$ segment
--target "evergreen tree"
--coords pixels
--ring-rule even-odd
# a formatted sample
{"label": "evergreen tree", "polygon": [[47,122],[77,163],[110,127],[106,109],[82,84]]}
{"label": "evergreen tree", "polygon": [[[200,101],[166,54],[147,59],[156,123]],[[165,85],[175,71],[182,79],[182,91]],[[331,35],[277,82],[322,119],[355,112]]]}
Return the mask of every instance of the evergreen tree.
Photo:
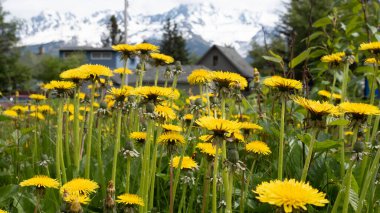
{"label": "evergreen tree", "polygon": [[163,28],[164,34],[163,32],[163,37],[161,41],[160,47],[160,51],[165,54],[172,56],[176,61],[181,61],[182,64],[188,64],[189,62],[189,54],[186,48],[186,42],[178,28],[178,26],[176,23],[172,24],[169,18],[167,20]]}
{"label": "evergreen tree", "polygon": [[9,14],[4,11],[0,0],[0,80],[1,84],[0,86],[0,90],[8,90],[21,89],[24,82],[30,80],[30,75],[28,71],[25,67],[17,64],[19,56],[19,53],[15,46],[18,40],[17,35],[16,37],[17,23],[14,21],[6,21],[5,17]]}
{"label": "evergreen tree", "polygon": [[109,33],[108,35],[103,36],[102,41],[103,47],[108,47],[112,45],[120,44],[124,39],[123,33],[122,32],[119,28],[115,15],[112,15],[109,20],[109,22],[107,26]]}

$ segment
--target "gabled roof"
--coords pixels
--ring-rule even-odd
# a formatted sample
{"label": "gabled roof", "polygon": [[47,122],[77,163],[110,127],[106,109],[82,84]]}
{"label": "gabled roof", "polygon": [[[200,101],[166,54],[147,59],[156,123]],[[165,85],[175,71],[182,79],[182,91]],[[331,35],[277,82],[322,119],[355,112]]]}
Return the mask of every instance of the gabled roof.
{"label": "gabled roof", "polygon": [[200,63],[211,51],[215,49],[223,54],[227,59],[240,73],[242,75],[247,78],[252,78],[253,76],[253,67],[237,52],[234,48],[228,47],[224,47],[217,45],[213,45],[200,59],[200,60],[196,63],[200,65]]}

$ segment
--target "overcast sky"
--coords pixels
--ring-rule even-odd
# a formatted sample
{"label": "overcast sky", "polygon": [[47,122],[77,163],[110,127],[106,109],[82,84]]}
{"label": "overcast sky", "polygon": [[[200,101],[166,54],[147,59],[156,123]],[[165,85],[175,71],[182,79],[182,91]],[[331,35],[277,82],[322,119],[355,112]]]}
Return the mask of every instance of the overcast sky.
{"label": "overcast sky", "polygon": [[[28,18],[44,10],[70,11],[77,15],[82,15],[87,16],[95,11],[108,9],[115,10],[122,10],[124,7],[124,0],[1,0],[3,3],[3,8],[14,16],[21,18]],[[137,13],[153,14],[167,11],[176,6],[182,3],[189,3],[210,2],[223,8],[246,9],[258,13],[263,16],[273,15],[279,10],[283,10],[282,0],[129,0],[130,9]]]}

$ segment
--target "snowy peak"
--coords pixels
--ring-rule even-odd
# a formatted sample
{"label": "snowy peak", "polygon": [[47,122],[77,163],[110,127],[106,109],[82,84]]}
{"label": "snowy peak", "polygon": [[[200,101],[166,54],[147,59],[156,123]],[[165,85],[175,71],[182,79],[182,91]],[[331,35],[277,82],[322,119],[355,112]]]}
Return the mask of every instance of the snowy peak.
{"label": "snowy peak", "polygon": [[[152,15],[148,15],[138,14],[137,11],[129,11],[128,34],[130,43],[136,43],[145,40],[149,40],[160,41],[162,34],[162,28],[168,18],[176,23],[186,39],[193,45],[199,43],[206,44],[232,45],[245,56],[252,38],[259,29],[257,22],[258,16],[246,10],[223,10],[210,3],[200,3],[198,4],[182,4],[166,12]],[[88,17],[81,17],[75,14],[68,12],[44,11],[28,20],[25,20],[24,24],[20,33],[21,45],[33,45],[57,41],[62,41],[69,45],[82,45],[101,46],[101,36],[107,33],[107,24],[111,15],[115,15],[118,21],[119,27],[124,31],[124,15],[123,11],[102,10],[94,12]]]}

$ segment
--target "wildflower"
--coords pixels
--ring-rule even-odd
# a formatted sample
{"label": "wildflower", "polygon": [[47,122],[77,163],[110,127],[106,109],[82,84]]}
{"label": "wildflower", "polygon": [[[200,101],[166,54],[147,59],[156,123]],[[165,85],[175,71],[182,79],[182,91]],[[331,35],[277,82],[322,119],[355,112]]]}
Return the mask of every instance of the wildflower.
{"label": "wildflower", "polygon": [[121,88],[114,88],[114,87],[109,90],[108,89],[108,94],[112,96],[112,99],[118,102],[123,102],[128,95],[130,95],[130,94],[133,89],[132,87],[128,86],[124,86]]}
{"label": "wildflower", "polygon": [[341,95],[339,94],[334,93],[330,93],[329,91],[324,90],[320,90],[319,92],[318,90],[318,95],[328,98],[337,99],[337,100],[341,99]]}
{"label": "wildflower", "polygon": [[380,50],[380,41],[378,41],[374,42],[364,43],[360,44],[359,50],[364,50],[375,51],[373,52],[378,53]]}
{"label": "wildflower", "polygon": [[162,127],[165,131],[171,131],[178,132],[182,132],[182,127],[170,124],[163,124]]}
{"label": "wildflower", "polygon": [[146,141],[147,133],[145,132],[133,132],[131,133],[130,134],[130,138],[135,140],[140,143],[144,143]]}
{"label": "wildflower", "polygon": [[241,90],[244,90],[248,85],[248,83],[246,79],[242,76],[236,73],[230,72],[219,71],[215,71],[211,73],[211,80],[220,88],[224,88],[237,87]]}
{"label": "wildflower", "polygon": [[[207,103],[207,98],[204,96],[196,95],[194,96],[188,96],[190,97],[186,99],[186,103],[188,104],[192,104],[201,105],[202,101],[203,103]],[[199,100],[199,104],[197,103]]]}
{"label": "wildflower", "polygon": [[150,57],[153,59],[156,66],[162,66],[160,65],[170,64],[174,62],[174,58],[170,56],[164,54],[158,53],[150,53]]}
{"label": "wildflower", "polygon": [[72,203],[77,202],[81,204],[88,204],[90,201],[90,199],[87,195],[83,194],[68,194],[64,196],[63,195],[63,199],[65,202]]}
{"label": "wildflower", "polygon": [[79,83],[80,81],[88,79],[90,76],[88,72],[84,72],[80,69],[78,68],[74,68],[76,69],[70,69],[65,71],[60,74],[60,78],[67,80],[70,80],[76,83]]}
{"label": "wildflower", "polygon": [[117,198],[116,202],[119,203],[126,205],[133,205],[144,206],[144,203],[142,198],[138,196],[139,195],[124,193],[126,194],[119,195]]}
{"label": "wildflower", "polygon": [[45,118],[43,114],[39,112],[32,112],[28,115],[31,117],[35,118],[39,120],[45,120]]}
{"label": "wildflower", "polygon": [[29,98],[34,100],[39,101],[46,100],[46,96],[38,94],[33,94],[29,95]]}
{"label": "wildflower", "polygon": [[307,210],[306,204],[309,204],[317,206],[323,206],[330,201],[325,198],[325,194],[313,188],[307,183],[299,182],[294,179],[280,181],[282,180],[276,180],[268,182],[264,182],[257,186],[256,190],[253,190],[254,193],[258,194],[257,199],[261,202],[267,203],[281,207],[283,207],[286,213],[293,211],[293,208],[296,209],[302,208],[303,210]]}
{"label": "wildflower", "polygon": [[74,113],[74,105],[72,104],[65,104],[63,107],[63,111],[66,112],[68,112],[72,114]]}
{"label": "wildflower", "polygon": [[44,114],[54,114],[54,110],[51,106],[44,104],[46,105],[38,105],[37,107],[37,111],[40,112]]}
{"label": "wildflower", "polygon": [[341,112],[352,117],[355,120],[362,121],[369,115],[380,115],[380,109],[376,106],[368,104],[362,103],[358,103],[342,102],[338,107]]}
{"label": "wildflower", "polygon": [[238,115],[232,115],[231,118],[236,119],[239,121],[249,121],[250,120],[250,116],[248,115],[240,114],[236,114]]}
{"label": "wildflower", "polygon": [[380,64],[380,61],[375,59],[376,58],[369,58],[365,60],[365,63],[368,64]]}
{"label": "wildflower", "polygon": [[7,213],[9,212],[1,209],[0,208],[0,213]]}
{"label": "wildflower", "polygon": [[353,132],[351,131],[346,131],[345,130],[344,135],[349,136],[349,135],[353,135]]}
{"label": "wildflower", "polygon": [[311,100],[301,97],[297,96],[299,97],[294,97],[293,99],[295,102],[303,107],[311,113],[311,116],[313,120],[319,120],[323,117],[321,116],[327,115],[332,113],[335,107],[335,106],[327,102],[323,102]]}
{"label": "wildflower", "polygon": [[194,114],[185,114],[183,117],[184,120],[188,121],[192,120],[194,116],[192,115]]}
{"label": "wildflower", "polygon": [[[209,156],[214,157],[216,153],[216,147],[211,144],[213,143],[198,143],[196,146],[196,148],[200,150],[200,152],[201,152]],[[219,149],[219,154],[221,153],[221,149]]]}
{"label": "wildflower", "polygon": [[176,118],[176,114],[175,114],[174,110],[169,107],[165,106],[157,105],[154,110],[154,114],[159,118],[166,121],[167,120],[172,120]]}
{"label": "wildflower", "polygon": [[66,191],[69,194],[78,194],[87,195],[91,193],[95,192],[95,190],[99,188],[99,185],[95,182],[91,180],[82,178],[75,178],[63,185],[60,189],[61,194],[62,194]]}
{"label": "wildflower", "polygon": [[[181,165],[181,169],[197,169],[198,167],[197,163],[191,158],[187,156],[183,156]],[[181,156],[177,156],[173,158],[171,163],[170,163],[173,168],[178,168]]]}
{"label": "wildflower", "polygon": [[247,152],[251,152],[257,154],[265,155],[269,155],[271,152],[270,148],[268,146],[265,142],[259,141],[253,141],[247,144],[246,143],[245,149]]}
{"label": "wildflower", "polygon": [[185,138],[180,134],[176,132],[169,132],[161,134],[158,138],[158,142],[159,144],[174,145],[181,145],[185,144]]}
{"label": "wildflower", "polygon": [[263,82],[263,84],[269,87],[277,88],[281,91],[297,90],[301,90],[302,88],[302,84],[301,82],[297,80],[284,78],[279,76],[271,76],[273,77],[266,78]]}
{"label": "wildflower", "polygon": [[149,43],[139,43],[141,44],[136,44],[135,47],[136,51],[140,51],[140,53],[144,55],[150,53],[150,52],[154,52],[158,51],[159,47]]}
{"label": "wildflower", "polygon": [[94,64],[86,64],[81,66],[78,68],[82,71],[81,72],[88,74],[91,78],[95,80],[101,76],[109,77],[113,76],[113,74],[111,70],[107,67],[102,65]]}
{"label": "wildflower", "polygon": [[[84,116],[83,116],[79,114],[78,116],[78,120],[81,121],[85,120],[84,119]],[[69,121],[73,121],[75,116],[74,115],[70,115],[69,117]]]}
{"label": "wildflower", "polygon": [[58,189],[59,185],[59,183],[58,181],[47,176],[42,175],[38,175],[31,178],[23,181],[19,184],[21,187],[30,186],[34,186],[38,188],[54,188]]}
{"label": "wildflower", "polygon": [[208,135],[210,134],[206,135],[203,135],[199,137],[200,140],[204,142],[209,142],[213,139],[213,135]]}
{"label": "wildflower", "polygon": [[200,126],[210,131],[213,131],[215,137],[216,136],[224,136],[225,133],[231,133],[240,129],[241,125],[238,122],[221,119],[213,118],[215,117],[211,117],[205,116],[207,117],[202,117],[197,120],[196,123]]}
{"label": "wildflower", "polygon": [[4,111],[1,113],[5,116],[12,118],[17,118],[18,117],[18,113],[16,111],[9,109]]}
{"label": "wildflower", "polygon": [[135,55],[136,53],[137,55],[137,50],[135,46],[134,45],[124,44],[119,44],[117,45],[113,45],[112,48],[114,50],[122,53],[123,58],[126,59],[131,57]]}
{"label": "wildflower", "polygon": [[134,89],[132,92],[133,94],[144,97],[147,100],[145,101],[150,101],[157,102],[159,97],[165,97],[173,99],[178,99],[180,95],[177,89],[167,88],[155,86],[142,86],[144,87],[139,87]]}
{"label": "wildflower", "polygon": [[211,72],[207,70],[203,69],[196,69],[198,70],[193,70],[191,74],[187,78],[190,85],[204,85],[210,82],[211,80]]}
{"label": "wildflower", "polygon": [[76,87],[75,83],[68,81],[58,81],[52,80],[54,81],[51,81],[47,84],[44,85],[44,88],[48,90],[55,90],[58,92],[56,93],[62,94]]}
{"label": "wildflower", "polygon": [[114,73],[119,74],[124,74],[128,75],[132,74],[132,71],[130,69],[121,67],[122,68],[118,68],[113,71]]}
{"label": "wildflower", "polygon": [[260,126],[256,124],[248,122],[240,122],[240,129],[245,130],[261,130],[259,131],[263,130],[263,127]]}
{"label": "wildflower", "polygon": [[329,54],[331,55],[326,55],[321,58],[321,61],[325,63],[338,64],[342,62],[344,55],[345,57],[345,52],[336,52],[338,53]]}

